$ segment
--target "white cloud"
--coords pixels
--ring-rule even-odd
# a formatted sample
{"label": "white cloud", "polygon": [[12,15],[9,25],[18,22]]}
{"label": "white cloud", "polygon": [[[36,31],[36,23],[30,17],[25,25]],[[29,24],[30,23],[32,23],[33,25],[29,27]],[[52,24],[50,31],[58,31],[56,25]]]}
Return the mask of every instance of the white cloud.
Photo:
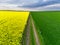
{"label": "white cloud", "polygon": [[8,2],[9,1],[13,1],[11,0],[0,0],[1,3]]}
{"label": "white cloud", "polygon": [[[36,11],[45,10],[49,9],[47,10],[54,8],[58,8],[59,7],[60,9],[60,3],[58,4],[53,4],[45,6],[43,6],[35,8],[21,8],[23,7],[22,6],[27,5],[31,5],[37,3],[36,4],[39,2],[39,1],[45,3],[43,2],[51,1],[53,0],[18,0],[19,3],[17,5],[16,0],[0,0],[0,10],[25,10]],[[13,3],[14,4],[11,3],[12,1]],[[21,7],[19,7],[17,6],[21,6]],[[33,6],[34,6],[35,5],[33,5]]]}
{"label": "white cloud", "polygon": [[58,10],[56,9],[60,8],[60,3],[58,4],[56,4],[44,6],[36,8],[34,9],[39,11],[40,9],[40,11],[43,10]]}
{"label": "white cloud", "polygon": [[12,4],[4,3],[0,3],[0,10],[3,9],[1,10],[6,9],[18,8],[18,5]]}
{"label": "white cloud", "polygon": [[43,0],[43,2],[51,1],[55,1],[53,0]]}
{"label": "white cloud", "polygon": [[15,4],[21,6],[21,7],[27,5],[25,6],[30,5],[40,2],[39,1],[41,0],[0,0],[0,4],[1,3],[5,4],[3,3],[11,4]]}
{"label": "white cloud", "polygon": [[19,4],[23,6],[27,5],[31,5],[39,2],[41,0],[20,0],[19,3]]}
{"label": "white cloud", "polygon": [[49,1],[47,0],[43,0],[43,2]]}
{"label": "white cloud", "polygon": [[1,4],[0,2],[0,10],[18,10],[31,11],[40,11],[49,10],[53,8],[58,8],[59,7],[60,9],[60,4],[56,4],[50,5],[45,6],[36,8],[22,8],[18,7],[18,5],[13,4],[9,4],[5,3],[7,4]]}

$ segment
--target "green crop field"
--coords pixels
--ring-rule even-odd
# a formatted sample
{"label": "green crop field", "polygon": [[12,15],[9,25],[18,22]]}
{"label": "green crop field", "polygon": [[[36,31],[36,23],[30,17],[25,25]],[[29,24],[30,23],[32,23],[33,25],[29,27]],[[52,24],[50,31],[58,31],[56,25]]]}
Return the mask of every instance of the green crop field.
{"label": "green crop field", "polygon": [[[35,26],[36,26],[37,30],[39,36],[42,35],[42,39],[43,39],[45,45],[60,45],[60,12],[59,11],[46,11],[46,12],[31,12],[31,15],[35,23]],[[39,34],[41,34],[39,35]],[[39,32],[38,32],[39,31]],[[40,38],[41,39],[41,38]]]}

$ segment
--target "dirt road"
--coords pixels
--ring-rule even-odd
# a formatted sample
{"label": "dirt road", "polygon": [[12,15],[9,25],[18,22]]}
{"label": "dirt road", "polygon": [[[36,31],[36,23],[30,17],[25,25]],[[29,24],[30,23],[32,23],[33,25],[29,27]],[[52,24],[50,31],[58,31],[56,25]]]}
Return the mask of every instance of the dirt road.
{"label": "dirt road", "polygon": [[34,34],[36,41],[36,45],[40,45],[40,44],[37,32],[36,31],[36,30],[33,19],[32,18],[31,16],[32,25],[34,33]]}
{"label": "dirt road", "polygon": [[31,16],[29,16],[26,28],[25,31],[26,31],[25,35],[26,33],[25,37],[24,41],[25,39],[25,44],[23,42],[23,45],[31,45],[30,44],[30,24],[32,21],[32,26],[34,34],[34,36],[36,40],[35,39],[36,45],[40,45],[40,43],[37,32],[36,33],[36,29],[34,23],[34,22]]}
{"label": "dirt road", "polygon": [[30,15],[29,17],[26,30],[27,30],[26,35],[26,45],[30,45]]}

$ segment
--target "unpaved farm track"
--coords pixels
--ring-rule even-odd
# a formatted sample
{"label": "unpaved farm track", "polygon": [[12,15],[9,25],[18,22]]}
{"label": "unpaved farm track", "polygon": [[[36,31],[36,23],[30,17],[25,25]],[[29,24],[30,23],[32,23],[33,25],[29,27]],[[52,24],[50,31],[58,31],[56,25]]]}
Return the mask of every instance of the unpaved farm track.
{"label": "unpaved farm track", "polygon": [[27,35],[26,40],[26,45],[30,45],[30,17],[29,15],[27,26],[27,27],[26,31],[27,29],[26,37]]}
{"label": "unpaved farm track", "polygon": [[34,34],[36,41],[36,45],[40,45],[40,44],[37,32],[36,31],[36,30],[33,19],[32,18],[31,16],[32,25],[32,29],[33,27]]}
{"label": "unpaved farm track", "polygon": [[28,18],[27,25],[26,26],[23,34],[22,45],[30,45],[30,15]]}
{"label": "unpaved farm track", "polygon": [[[37,32],[35,27],[34,22],[31,15],[30,15],[28,19],[28,20],[25,31],[24,35],[25,33],[25,38],[23,40],[23,44],[21,45],[31,45],[30,42],[30,24],[32,21],[32,26],[34,34],[34,36],[36,40],[35,39],[36,45],[40,45],[40,43]],[[24,42],[24,40],[25,40],[25,41]]]}

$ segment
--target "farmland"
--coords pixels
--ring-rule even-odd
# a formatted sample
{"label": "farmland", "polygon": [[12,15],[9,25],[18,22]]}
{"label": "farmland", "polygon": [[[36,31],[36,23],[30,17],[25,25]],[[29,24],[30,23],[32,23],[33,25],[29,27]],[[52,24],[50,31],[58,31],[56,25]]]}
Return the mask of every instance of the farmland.
{"label": "farmland", "polygon": [[[40,43],[42,43],[44,43],[40,45],[60,45],[60,12],[58,11],[44,11],[46,12],[43,11],[41,12],[31,12],[31,15],[34,21],[34,23],[38,33],[39,38],[40,37],[39,41],[40,39]],[[42,42],[41,41],[42,39]]]}
{"label": "farmland", "polygon": [[25,12],[15,11],[0,11],[0,45],[60,45],[60,12],[58,11],[46,11],[34,12],[30,12],[30,14],[29,16],[29,12]]}
{"label": "farmland", "polygon": [[28,18],[29,14],[29,12],[23,12],[11,11],[0,11],[0,45],[21,45],[21,41],[23,32]]}

